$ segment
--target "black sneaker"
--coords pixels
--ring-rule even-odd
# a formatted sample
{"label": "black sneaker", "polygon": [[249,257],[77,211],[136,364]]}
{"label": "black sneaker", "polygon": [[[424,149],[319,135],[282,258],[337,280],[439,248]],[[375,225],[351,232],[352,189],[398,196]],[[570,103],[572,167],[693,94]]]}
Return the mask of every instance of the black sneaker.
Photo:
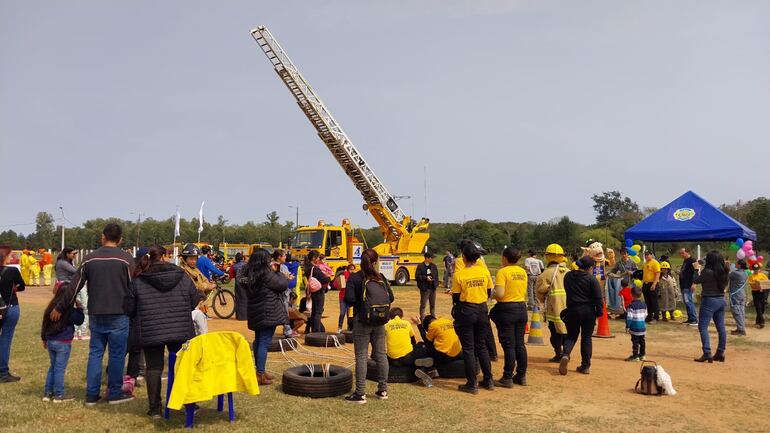
{"label": "black sneaker", "polygon": [[386,391],[377,391],[375,394],[376,398],[380,400],[387,400],[388,398],[388,392]]}
{"label": "black sneaker", "polygon": [[20,377],[9,374],[4,376],[0,377],[0,383],[11,383],[20,381]]}
{"label": "black sneaker", "polygon": [[494,380],[490,377],[485,379],[480,382],[479,386],[489,391],[494,391],[495,387],[495,385]]}
{"label": "black sneaker", "polygon": [[474,386],[466,383],[467,384],[459,385],[458,388],[459,391],[475,395],[479,393],[479,391],[478,386]]}
{"label": "black sneaker", "polygon": [[552,363],[559,363],[562,357],[563,356],[557,355],[553,357],[548,359],[547,362]]}
{"label": "black sneaker", "polygon": [[44,394],[42,397],[42,401],[45,402],[50,402],[53,398],[53,394],[49,393],[48,394]]}
{"label": "black sneaker", "polygon": [[516,374],[513,378],[513,383],[520,386],[527,386],[527,382],[526,377],[524,374]]}
{"label": "black sneaker", "polygon": [[147,412],[147,414],[148,416],[153,419],[161,419],[163,418],[162,414],[160,410],[154,411],[156,410],[151,410]]}
{"label": "black sneaker", "polygon": [[560,360],[559,367],[559,373],[562,375],[567,375],[568,369],[568,365],[570,360],[568,356],[563,356]]}
{"label": "black sneaker", "polygon": [[122,393],[122,394],[116,397],[109,398],[109,404],[113,404],[113,405],[125,403],[134,400],[134,396],[130,394],[124,393]]}
{"label": "black sneaker", "polygon": [[364,404],[368,401],[366,401],[366,396],[364,395],[360,395],[354,392],[350,395],[346,397],[345,398],[346,401],[350,403],[360,404]]}
{"label": "black sneaker", "polygon": [[55,403],[61,403],[73,401],[75,400],[75,396],[64,394],[66,395],[55,396],[52,398],[52,402]]}
{"label": "black sneaker", "polygon": [[634,361],[638,361],[638,357],[634,355],[631,355],[624,360],[629,362]]}
{"label": "black sneaker", "polygon": [[580,366],[576,368],[577,373],[585,374],[587,375],[590,374],[590,367],[586,367]]}
{"label": "black sneaker", "polygon": [[86,396],[85,405],[88,406],[95,406],[101,399],[102,398],[98,395],[95,396],[89,395]]}
{"label": "black sneaker", "polygon": [[512,378],[506,378],[504,377],[499,380],[495,382],[495,385],[505,388],[513,388],[514,384]]}
{"label": "black sneaker", "polygon": [[421,380],[424,386],[428,387],[426,388],[431,388],[433,385],[433,381],[429,374],[424,371],[420,369],[416,369],[418,370],[415,370],[415,376]]}

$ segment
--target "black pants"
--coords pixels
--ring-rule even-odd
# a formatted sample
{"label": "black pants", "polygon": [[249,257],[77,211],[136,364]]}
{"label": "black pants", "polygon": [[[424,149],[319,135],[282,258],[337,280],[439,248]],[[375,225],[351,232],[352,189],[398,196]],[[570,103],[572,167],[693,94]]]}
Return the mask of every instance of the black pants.
{"label": "black pants", "polygon": [[765,309],[770,291],[764,290],[766,291],[752,291],[752,297],[756,312],[756,318],[755,323],[758,325],[764,325],[765,321],[764,317]]}
{"label": "black pants", "polygon": [[318,291],[311,294],[312,306],[312,310],[310,319],[309,324],[311,332],[325,332],[325,328],[322,322],[322,316],[324,309],[325,293],[323,288]]}
{"label": "black pants", "polygon": [[492,329],[492,325],[490,321],[487,321],[487,327],[488,329],[486,335],[486,347],[491,361],[492,360],[498,360],[498,353],[496,343],[494,339],[494,335]]}
{"label": "black pants", "polygon": [[169,353],[179,351],[182,345],[182,342],[170,342],[163,345],[149,346],[143,347],[145,359],[147,364],[146,379],[149,407],[150,413],[160,413],[162,407],[161,400],[161,376],[164,368],[165,360],[165,349],[168,348]]}
{"label": "black pants", "polygon": [[393,366],[410,366],[414,364],[415,360],[427,357],[427,351],[425,345],[419,344],[413,345],[413,351],[406,355],[400,358],[395,359],[388,357],[389,364]]}
{"label": "black pants", "polygon": [[237,282],[237,279],[234,290],[235,306],[235,316],[236,320],[241,321],[247,321],[247,294],[245,285]]}
{"label": "black pants", "polygon": [[498,303],[493,309],[490,316],[497,326],[499,340],[504,352],[504,358],[503,379],[512,379],[514,367],[517,375],[525,376],[527,367],[527,352],[524,340],[525,330],[528,319],[526,302],[507,302],[505,303]]}
{"label": "black pants", "polygon": [[490,326],[486,302],[481,304],[459,303],[455,308],[455,329],[461,342],[466,374],[467,384],[477,387],[478,383],[476,374],[478,357],[479,365],[485,380],[492,380],[492,374],[490,357],[487,346],[487,342]]}
{"label": "black pants", "polygon": [[144,356],[143,352],[141,348],[138,347],[129,349],[128,354],[127,352],[128,359],[126,371],[126,375],[130,376],[134,378],[145,374],[145,369],[146,369]]}
{"label": "black pants", "polygon": [[652,283],[644,283],[642,288],[643,292],[643,296],[646,304],[648,313],[646,318],[646,322],[650,322],[652,320],[660,320],[660,315],[658,299],[658,290],[656,289],[655,291],[651,290],[652,286]]}
{"label": "black pants", "polygon": [[548,321],[548,328],[550,332],[550,343],[552,347],[557,358],[561,358],[563,354],[563,350],[565,339],[565,334],[561,334],[557,333],[556,328],[554,322]]}
{"label": "black pants", "polygon": [[463,359],[461,351],[458,356],[452,357],[446,354],[435,349],[435,346],[430,342],[426,342],[424,343],[417,343],[416,347],[423,346],[426,352],[426,355],[434,360],[434,365],[442,365],[451,363],[458,360]]}
{"label": "black pants", "polygon": [[644,335],[631,335],[632,349],[632,354],[634,357],[645,356],[646,352],[646,344]]}
{"label": "black pants", "polygon": [[565,341],[563,355],[569,357],[575,345],[580,333],[581,366],[585,368],[590,367],[592,352],[592,334],[594,329],[596,318],[594,307],[589,304],[582,304],[568,308],[564,321],[567,328],[567,335]]}

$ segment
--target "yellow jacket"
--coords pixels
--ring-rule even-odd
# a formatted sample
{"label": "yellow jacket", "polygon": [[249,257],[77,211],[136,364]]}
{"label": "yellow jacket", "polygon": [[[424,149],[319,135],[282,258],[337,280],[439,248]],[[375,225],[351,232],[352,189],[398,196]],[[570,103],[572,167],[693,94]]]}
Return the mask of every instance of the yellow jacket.
{"label": "yellow jacket", "polygon": [[188,341],[177,354],[172,391],[168,403],[169,408],[179,410],[186,404],[209,400],[218,395],[233,392],[245,392],[251,395],[259,394],[255,365],[249,344],[243,336],[236,332],[215,332],[200,335]]}
{"label": "yellow jacket", "polygon": [[541,307],[545,303],[545,313],[544,317],[548,322],[553,322],[557,333],[562,334],[567,334],[567,329],[560,316],[562,311],[566,308],[566,293],[564,285],[564,277],[568,271],[565,264],[549,263],[547,269],[537,277],[535,289],[536,297]]}

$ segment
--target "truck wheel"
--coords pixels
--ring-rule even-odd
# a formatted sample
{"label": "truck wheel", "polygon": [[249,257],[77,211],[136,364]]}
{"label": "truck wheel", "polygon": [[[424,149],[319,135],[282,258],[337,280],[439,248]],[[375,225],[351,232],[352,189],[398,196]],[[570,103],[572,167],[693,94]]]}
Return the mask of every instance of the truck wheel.
{"label": "truck wheel", "polygon": [[409,275],[408,271],[404,268],[399,268],[395,276],[395,285],[402,286],[407,284],[409,280]]}

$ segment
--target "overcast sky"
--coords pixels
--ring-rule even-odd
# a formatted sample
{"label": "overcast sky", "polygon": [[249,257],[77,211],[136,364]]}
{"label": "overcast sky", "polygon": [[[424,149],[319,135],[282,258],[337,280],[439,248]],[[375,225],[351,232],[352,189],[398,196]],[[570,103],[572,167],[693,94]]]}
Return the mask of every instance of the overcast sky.
{"label": "overcast sky", "polygon": [[[480,0],[260,2],[133,1],[129,2],[0,0],[0,157],[5,177],[0,228],[31,232],[36,211],[46,210],[58,217],[60,205],[74,224],[95,217],[135,218],[132,212],[159,218],[171,216],[178,205],[184,217],[194,217],[205,199],[207,220],[223,214],[230,222],[261,221],[270,210],[292,221],[298,204],[301,224],[352,217],[354,225],[374,226],[373,218],[361,210],[362,199],[309,124],[249,33],[254,26],[267,25],[393,194],[414,196],[401,202],[405,212],[451,223],[480,217],[494,221],[541,221],[564,215],[584,223],[593,222],[592,193],[618,189],[643,206],[662,206],[690,188],[716,204],[767,195],[770,190],[770,1],[506,1]],[[424,195],[424,167],[427,171],[427,210]]]}

